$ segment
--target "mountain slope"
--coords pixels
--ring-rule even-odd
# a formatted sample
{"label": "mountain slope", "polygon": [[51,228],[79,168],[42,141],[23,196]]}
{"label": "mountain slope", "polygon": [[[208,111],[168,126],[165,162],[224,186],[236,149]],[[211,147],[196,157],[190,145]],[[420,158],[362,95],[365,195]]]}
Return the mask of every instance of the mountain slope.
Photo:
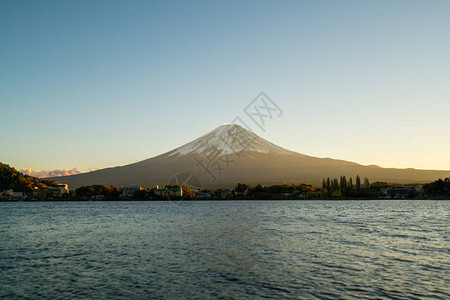
{"label": "mountain slope", "polygon": [[46,179],[41,179],[31,176],[23,174],[6,164],[0,163],[0,191],[11,189],[17,192],[31,192],[35,188],[41,188],[53,185],[57,183],[53,181]]}
{"label": "mountain slope", "polygon": [[238,153],[243,151],[258,152],[258,153],[290,155],[295,153],[271,143],[264,139],[236,124],[225,124],[215,129],[201,137],[174,150],[168,152],[168,156],[178,156],[200,154],[211,149],[220,151],[220,155],[226,155]]}
{"label": "mountain slope", "polygon": [[385,181],[402,183],[427,182],[450,176],[450,171],[440,171],[405,169],[395,169],[381,168],[377,166],[365,166],[351,162],[326,158],[319,158],[303,155],[283,148],[269,142],[236,124],[226,124],[219,127],[199,138],[178,148],[153,158],[141,161],[133,164],[69,176],[53,178],[59,182],[69,184],[70,188],[93,184],[103,184],[119,186],[138,185],[149,187],[156,185],[183,183],[187,185],[194,179],[195,184],[190,184],[199,187],[234,187],[239,181],[251,184],[309,183],[319,185],[324,177],[339,177],[339,175],[368,177],[372,181]]}

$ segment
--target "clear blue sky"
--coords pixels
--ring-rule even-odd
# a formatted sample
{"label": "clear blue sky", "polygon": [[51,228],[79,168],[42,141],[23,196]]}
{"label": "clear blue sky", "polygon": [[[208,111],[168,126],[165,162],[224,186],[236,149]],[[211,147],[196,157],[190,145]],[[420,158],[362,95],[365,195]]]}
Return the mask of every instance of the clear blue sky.
{"label": "clear blue sky", "polygon": [[450,169],[450,1],[79,1],[2,1],[0,5],[0,161],[16,167],[48,170],[77,167],[81,171],[136,162],[173,149],[242,114],[243,108],[261,91],[266,92],[284,111],[283,115],[269,124],[266,132],[255,130],[257,134],[285,148],[313,156],[337,158],[387,167],[412,167],[426,169]]}

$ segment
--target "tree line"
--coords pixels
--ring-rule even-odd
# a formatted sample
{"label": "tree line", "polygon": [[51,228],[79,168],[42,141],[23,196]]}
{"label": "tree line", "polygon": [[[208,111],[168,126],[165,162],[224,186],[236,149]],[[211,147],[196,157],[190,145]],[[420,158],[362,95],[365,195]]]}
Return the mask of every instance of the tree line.
{"label": "tree line", "polygon": [[450,195],[450,177],[443,179],[439,179],[433,182],[424,185],[423,187],[426,192],[430,195],[435,196],[442,196],[449,197]]}
{"label": "tree line", "polygon": [[365,177],[362,183],[359,175],[357,175],[354,182],[352,176],[348,179],[344,176],[340,176],[340,178],[335,178],[331,179],[329,178],[323,179],[322,184],[322,191],[321,189],[322,196],[329,198],[336,198],[343,197],[350,198],[367,197],[371,195],[370,190],[371,186],[368,178]]}
{"label": "tree line", "polygon": [[[226,196],[227,199],[278,199],[282,198],[291,199],[348,198],[377,198],[386,196],[384,189],[395,186],[403,186],[400,184],[377,181],[371,184],[368,178],[361,179],[358,174],[354,179],[343,175],[338,178],[327,178],[322,180],[322,187],[318,188],[309,184],[285,184],[266,186],[259,184],[255,186],[243,183],[238,183],[233,189],[229,190]],[[104,195],[106,199],[119,197],[122,192],[122,187],[118,187],[95,184],[90,186],[83,186],[76,189],[75,194],[80,197],[89,197],[97,195]],[[425,195],[450,197],[450,178],[440,179],[430,183],[423,185],[423,187]],[[164,188],[170,188],[181,187],[183,190],[183,199],[195,199],[198,193],[182,185],[168,185]],[[219,198],[224,189],[217,189],[211,192],[212,198],[216,197]],[[146,194],[145,190],[137,191],[135,197],[140,198],[144,198]],[[418,184],[408,184],[408,186],[421,187],[422,185]],[[408,197],[414,197],[418,195],[415,192]],[[209,190],[203,190],[204,193]],[[152,193],[149,194],[154,197]]]}
{"label": "tree line", "polygon": [[291,184],[292,185],[286,184],[266,186],[259,184],[254,187],[250,185],[242,183],[238,183],[236,187],[232,191],[229,196],[229,198],[262,199],[275,199],[281,196],[295,199],[302,198],[311,197],[315,197],[315,193],[319,190],[315,186],[308,184],[297,184],[299,185]]}
{"label": "tree line", "polygon": [[76,189],[75,192],[76,195],[82,197],[90,197],[98,195],[102,195],[108,197],[118,197],[120,196],[122,192],[122,188],[120,187],[109,186],[100,184],[93,184],[95,185],[87,186],[83,186]]}

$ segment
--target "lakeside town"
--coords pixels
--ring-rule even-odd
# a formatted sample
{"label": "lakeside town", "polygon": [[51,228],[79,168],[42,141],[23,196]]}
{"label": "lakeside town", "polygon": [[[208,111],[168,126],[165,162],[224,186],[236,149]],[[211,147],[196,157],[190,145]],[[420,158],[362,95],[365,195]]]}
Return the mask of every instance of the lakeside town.
{"label": "lakeside town", "polygon": [[379,182],[370,183],[368,178],[361,179],[358,175],[355,179],[342,176],[338,178],[329,178],[323,179],[321,188],[308,184],[285,184],[266,186],[259,184],[254,186],[240,182],[233,188],[206,189],[179,185],[169,185],[148,187],[134,186],[117,187],[98,184],[71,189],[67,184],[61,184],[52,180],[42,179],[23,174],[5,164],[0,164],[0,201],[106,201],[129,200],[229,200],[309,200],[332,199],[336,200],[347,199],[450,199],[450,178],[441,179],[425,184],[410,184],[402,185],[393,183]]}
{"label": "lakeside town", "polygon": [[162,187],[156,186],[152,188],[144,188],[139,186],[113,187],[102,185],[85,186],[74,190],[70,190],[67,184],[58,184],[42,188],[37,188],[31,192],[15,191],[11,189],[0,192],[0,197],[1,201],[90,201],[125,200],[231,200],[281,200],[346,199],[412,199],[416,198],[425,199],[430,196],[422,187],[416,186],[389,186],[377,188],[371,187],[368,191],[364,189],[360,191],[366,196],[358,197],[328,196],[324,194],[324,190],[310,185],[302,185],[300,189],[298,185],[276,185],[267,187],[262,185],[253,186],[244,184],[239,184],[233,189],[204,189],[198,190],[183,186],[166,186]]}
{"label": "lakeside town", "polygon": [[162,187],[144,188],[140,186],[115,187],[103,185],[84,186],[70,191],[68,184],[57,184],[40,188],[36,188],[30,192],[16,191],[12,189],[0,191],[0,201],[97,201],[130,200],[234,200],[309,200],[332,199],[336,200],[345,199],[429,199],[439,197],[448,197],[448,194],[435,195],[427,186],[417,185],[395,185],[391,186],[378,182],[367,187],[363,186],[354,189],[354,194],[343,196],[340,190],[335,190],[329,195],[326,187],[318,188],[311,185],[279,185],[267,186],[259,185],[253,186],[239,183],[234,189],[194,189],[184,186],[167,185]]}

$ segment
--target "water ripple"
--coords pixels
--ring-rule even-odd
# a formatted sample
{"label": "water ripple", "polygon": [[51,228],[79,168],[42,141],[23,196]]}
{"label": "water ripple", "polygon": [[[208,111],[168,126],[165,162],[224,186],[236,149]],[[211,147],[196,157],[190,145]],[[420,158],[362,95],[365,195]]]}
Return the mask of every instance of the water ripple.
{"label": "water ripple", "polygon": [[166,202],[118,202],[0,203],[0,299],[65,299],[69,298],[158,299],[248,299],[268,298],[283,299],[450,299],[450,201],[271,201],[249,202],[200,202],[176,206]]}

